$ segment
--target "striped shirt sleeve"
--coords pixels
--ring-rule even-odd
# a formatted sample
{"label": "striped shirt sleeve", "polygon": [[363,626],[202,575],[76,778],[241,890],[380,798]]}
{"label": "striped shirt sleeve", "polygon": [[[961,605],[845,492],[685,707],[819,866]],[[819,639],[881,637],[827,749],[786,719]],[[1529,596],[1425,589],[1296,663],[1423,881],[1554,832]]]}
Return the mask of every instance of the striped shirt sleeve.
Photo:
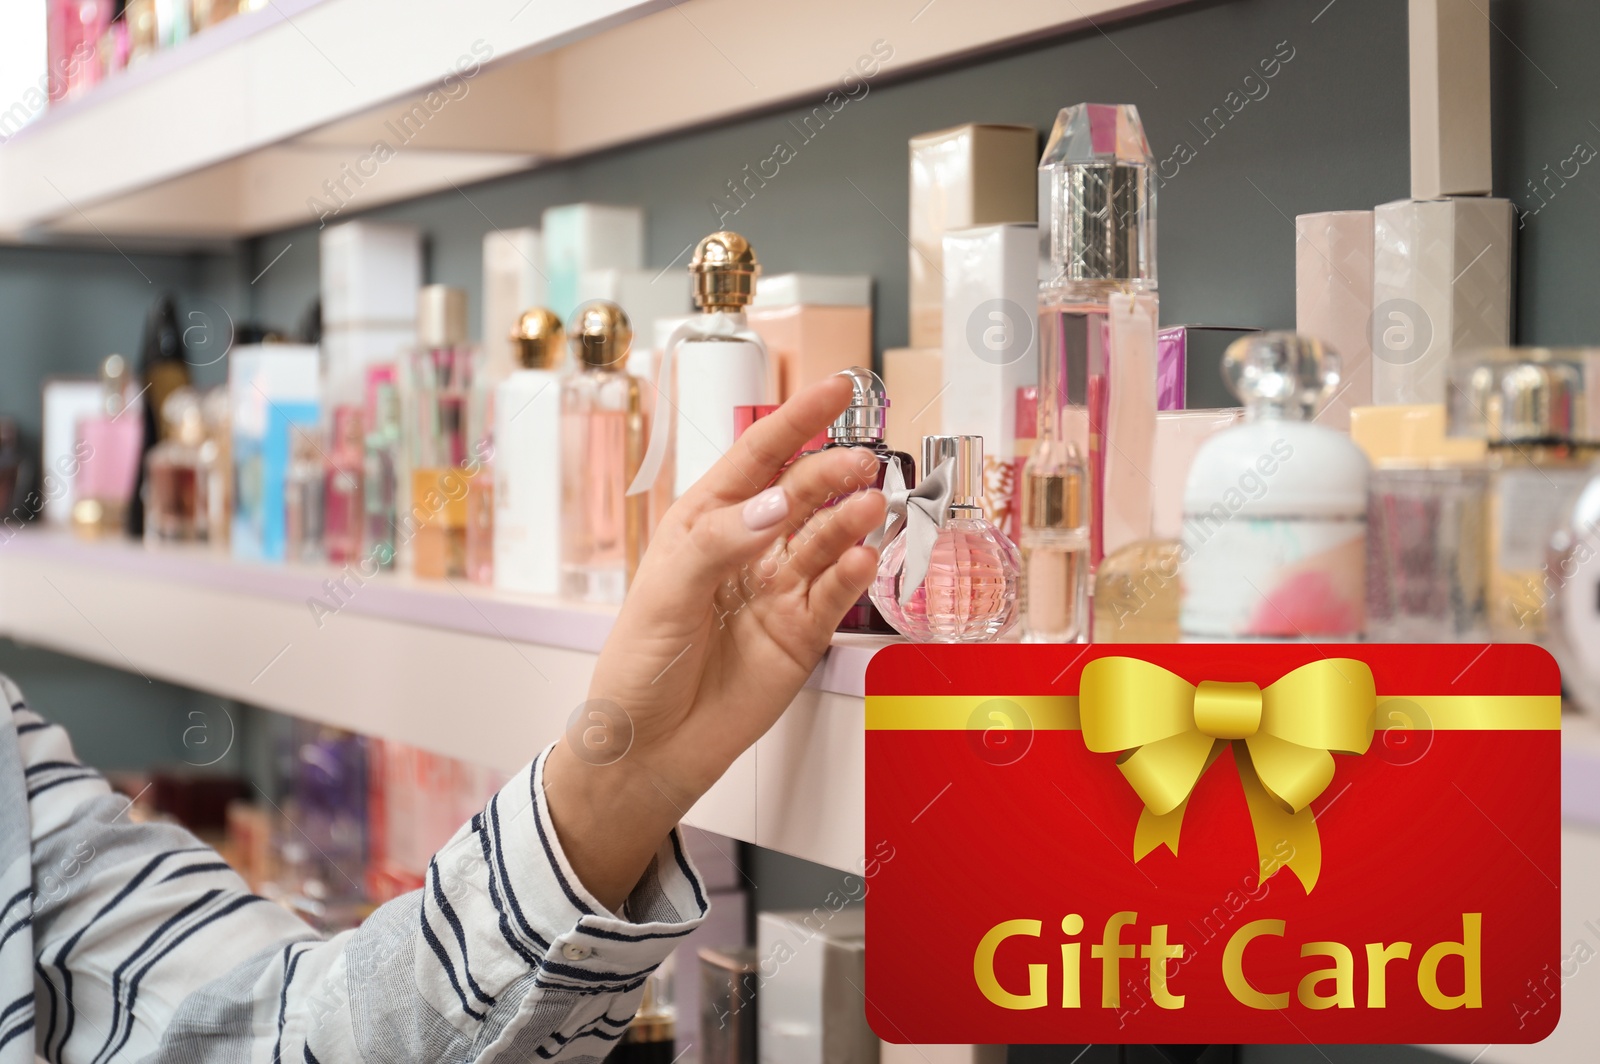
{"label": "striped shirt sleeve", "polygon": [[[34,1049],[48,1061],[93,1064],[137,1061],[225,1064],[336,1061],[600,1060],[612,1049],[638,1005],[644,980],[707,913],[706,894],[676,832],[667,838],[620,913],[608,912],[578,881],[556,837],[542,787],[545,752],[515,777],[434,856],[423,889],[381,906],[357,929],[324,941],[292,913],[258,897],[210,850],[176,826],[130,823],[125,800],[78,762],[62,729],[48,724],[17,701],[9,727],[0,724],[0,784],[12,773],[26,785],[34,886],[25,904],[0,913],[0,934],[19,912],[27,915],[32,944],[34,995],[0,1020],[0,1033],[31,1017]],[[0,964],[15,963],[14,952],[0,952]]]}

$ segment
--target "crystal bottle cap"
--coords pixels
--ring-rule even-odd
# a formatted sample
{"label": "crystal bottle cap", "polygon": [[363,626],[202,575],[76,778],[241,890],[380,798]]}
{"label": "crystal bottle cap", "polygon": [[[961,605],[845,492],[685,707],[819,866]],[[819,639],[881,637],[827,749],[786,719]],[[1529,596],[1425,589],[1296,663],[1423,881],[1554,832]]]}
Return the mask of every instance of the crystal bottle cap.
{"label": "crystal bottle cap", "polygon": [[418,315],[417,330],[420,343],[426,348],[451,348],[463,345],[467,342],[469,333],[467,324],[468,312],[467,292],[448,285],[436,284],[422,287],[418,294]]}
{"label": "crystal bottle cap", "polygon": [[1449,397],[1449,430],[1452,435],[1476,436],[1492,443],[1594,442],[1597,427],[1588,415],[1586,375],[1600,366],[1600,349],[1494,348],[1457,352],[1452,358]]}
{"label": "crystal bottle cap", "polygon": [[689,267],[694,280],[694,295],[696,306],[705,311],[740,311],[752,301],[759,265],[752,247],[742,235],[729,231],[719,231],[706,236],[696,246]]}
{"label": "crystal bottle cap", "polygon": [[945,459],[953,460],[951,480],[952,488],[950,507],[981,510],[983,491],[983,437],[973,435],[931,435],[922,437],[922,468],[925,474],[931,474]]}
{"label": "crystal bottle cap", "polygon": [[632,328],[626,313],[616,304],[606,300],[594,300],[580,306],[569,321],[567,328],[568,341],[575,356],[582,365],[593,368],[611,367],[622,362],[628,354],[633,336]]}
{"label": "crystal bottle cap", "polygon": [[1156,281],[1156,190],[1152,172],[1154,160],[1135,106],[1084,103],[1061,109],[1042,156],[1039,173],[1041,239],[1046,241],[1053,281]]}
{"label": "crystal bottle cap", "polygon": [[838,375],[850,379],[853,388],[851,404],[829,427],[827,433],[829,440],[837,442],[858,443],[875,443],[885,440],[887,411],[890,404],[884,383],[878,375],[869,369],[857,366],[841,371]]}
{"label": "crystal bottle cap", "polygon": [[516,348],[518,364],[523,369],[553,369],[563,361],[565,334],[561,320],[553,311],[542,307],[533,307],[521,313],[509,336]]}
{"label": "crystal bottle cap", "polygon": [[1341,361],[1336,352],[1319,341],[1299,334],[1284,331],[1254,334],[1237,340],[1228,347],[1223,358],[1223,374],[1230,388],[1247,407],[1247,417],[1309,421],[1337,388],[1341,379]]}

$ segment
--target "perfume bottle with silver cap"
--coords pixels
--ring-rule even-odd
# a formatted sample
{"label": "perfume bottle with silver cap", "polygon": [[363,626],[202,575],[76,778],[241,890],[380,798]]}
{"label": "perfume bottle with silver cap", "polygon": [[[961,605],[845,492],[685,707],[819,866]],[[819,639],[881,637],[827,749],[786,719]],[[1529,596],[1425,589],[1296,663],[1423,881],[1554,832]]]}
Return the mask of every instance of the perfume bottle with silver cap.
{"label": "perfume bottle with silver cap", "polygon": [[[881,378],[869,369],[854,367],[838,373],[852,381],[852,404],[828,427],[825,448],[849,447],[869,449],[878,459],[876,475],[872,483],[861,483],[859,489],[911,488],[916,484],[916,466],[911,455],[890,449],[886,443],[887,417],[890,402]],[[837,626],[837,631],[889,633],[895,631],[871,602],[870,593],[864,593]]]}
{"label": "perfume bottle with silver cap", "polygon": [[[699,312],[671,333],[658,368],[657,398],[648,448],[639,472],[628,490],[630,494],[647,492],[660,476],[673,476],[675,498],[708,472],[733,444],[735,437],[734,408],[770,402],[773,388],[768,379],[769,356],[765,344],[748,323],[744,309],[752,302],[759,265],[749,241],[737,233],[721,230],[702,239],[696,247],[689,268],[694,281],[694,300]],[[673,470],[663,469],[669,448],[674,448]]]}
{"label": "perfume bottle with silver cap", "polygon": [[595,300],[580,306],[567,325],[567,337],[579,369],[561,381],[562,543],[564,594],[589,601],[620,602],[643,554],[647,537],[648,495],[625,493],[638,472],[647,435],[639,381],[624,370],[633,334],[627,315],[614,302]]}
{"label": "perfume bottle with silver cap", "polygon": [[[948,498],[947,506],[935,517],[901,499],[907,522],[882,551],[876,578],[870,590],[871,599],[895,630],[913,641],[956,643],[995,641],[1015,624],[1020,559],[1016,546],[983,515],[983,439],[976,436],[924,436],[922,498]],[[929,491],[940,484],[945,492]]]}
{"label": "perfume bottle with silver cap", "polygon": [[[1105,554],[1150,536],[1157,387],[1156,190],[1152,156],[1135,106],[1079,104],[1060,111],[1039,167],[1041,249],[1049,265],[1039,291],[1040,390],[1038,440],[1024,475],[1022,513],[1035,519],[1033,540],[1044,545],[1034,554],[1045,570],[1025,578],[1030,598],[1024,638],[1039,641],[1081,637],[1089,626],[1080,585]],[[1087,532],[1084,561],[1078,561],[1078,530]],[[1032,501],[1041,495],[1061,502]]]}
{"label": "perfume bottle with silver cap", "polygon": [[1494,348],[1455,353],[1451,358],[1448,421],[1450,434],[1487,440],[1487,596],[1490,636],[1495,641],[1541,641],[1548,628],[1547,605],[1559,582],[1547,569],[1547,548],[1588,479],[1600,446],[1600,428],[1588,418],[1587,379],[1600,359],[1600,351],[1580,349]]}

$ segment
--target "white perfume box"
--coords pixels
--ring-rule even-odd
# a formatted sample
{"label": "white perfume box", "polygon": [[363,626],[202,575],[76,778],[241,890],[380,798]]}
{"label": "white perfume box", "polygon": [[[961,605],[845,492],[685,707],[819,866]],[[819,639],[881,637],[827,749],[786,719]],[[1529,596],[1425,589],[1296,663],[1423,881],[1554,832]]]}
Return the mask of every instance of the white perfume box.
{"label": "white perfume box", "polygon": [[254,489],[237,491],[230,540],[233,558],[254,561],[283,561],[285,550],[285,486],[294,434],[317,431],[320,419],[320,349],[309,345],[265,344],[235,348],[229,355],[229,387],[234,482]]}
{"label": "white perfume box", "polygon": [[606,269],[638,270],[644,268],[644,217],[641,208],[588,203],[578,203],[549,208],[544,211],[541,222],[548,307],[565,321],[580,302],[579,290],[583,271]]}
{"label": "white perfume box", "polygon": [[943,244],[944,293],[942,359],[941,431],[945,434],[983,435],[986,460],[1008,461],[1014,452],[1016,389],[1038,381],[1037,308],[1037,226],[999,224],[946,233]]}
{"label": "white perfume box", "polygon": [[493,531],[494,584],[504,590],[551,596],[560,594],[563,556],[562,529],[563,460],[561,422],[561,372],[547,369],[516,369],[496,386],[494,409],[495,460],[493,465],[495,520]]}
{"label": "white perfume box", "polygon": [[1457,197],[1437,200],[1405,200],[1381,205],[1375,210],[1372,334],[1373,403],[1444,403],[1446,396],[1448,358],[1452,350],[1509,344],[1511,339],[1514,223],[1514,208],[1509,200],[1483,197]]}
{"label": "white perfume box", "polygon": [[330,406],[361,403],[366,397],[368,373],[372,366],[400,363],[406,352],[415,346],[415,329],[403,326],[335,326],[324,331],[321,341],[324,379],[324,399]]}
{"label": "white perfume box", "polygon": [[760,991],[758,1052],[761,1064],[879,1064],[880,1042],[867,1023],[865,1011],[865,927],[861,906],[832,910],[824,905],[812,911],[758,913],[757,947],[760,958],[786,958],[772,975],[763,979]]}
{"label": "white perfume box", "polygon": [[1340,355],[1342,381],[1337,392],[1314,420],[1328,427],[1348,430],[1351,408],[1372,403],[1372,358],[1371,333],[1374,257],[1374,211],[1334,211],[1299,215],[1296,219],[1296,332],[1322,341]]}
{"label": "white perfume box", "polygon": [[1409,0],[1411,192],[1413,199],[1423,200],[1456,195],[1488,195],[1492,190],[1489,4],[1484,0]]}
{"label": "white perfume box", "polygon": [[416,318],[417,293],[422,284],[422,236],[415,226],[357,221],[324,229],[320,238],[320,267],[323,329],[342,326],[412,327]]}
{"label": "white perfume box", "polygon": [[870,275],[845,275],[798,273],[788,273],[762,276],[757,279],[752,308],[796,305],[869,307],[871,302],[872,279]]}
{"label": "white perfume box", "polygon": [[[80,462],[76,450],[79,423],[84,419],[103,415],[105,401],[103,385],[97,378],[57,378],[46,379],[42,390],[41,468],[44,481],[38,493],[43,501],[43,519],[50,524],[65,525],[69,523],[76,496],[77,470]],[[121,418],[142,418],[142,402],[124,409]]]}
{"label": "white perfume box", "polygon": [[516,367],[515,349],[510,334],[521,314],[528,309],[546,305],[543,249],[540,231],[531,227],[486,232],[482,243],[483,299],[481,337],[486,369],[490,380],[499,380]]}
{"label": "white perfume box", "polygon": [[979,226],[1036,222],[1039,134],[1032,126],[969,124],[919,135],[910,139],[909,266],[910,346],[916,348],[940,347],[943,322],[943,237],[947,232]]}
{"label": "white perfume box", "polygon": [[937,348],[896,348],[883,351],[883,378],[890,403],[886,439],[890,448],[913,456],[920,464],[921,436],[942,433],[943,365],[943,352]]}
{"label": "white perfume box", "polygon": [[579,277],[578,304],[595,299],[604,299],[617,303],[627,315],[633,328],[636,346],[654,334],[654,324],[657,320],[679,318],[691,311],[692,279],[686,270],[675,268],[668,270],[609,269],[583,270]]}

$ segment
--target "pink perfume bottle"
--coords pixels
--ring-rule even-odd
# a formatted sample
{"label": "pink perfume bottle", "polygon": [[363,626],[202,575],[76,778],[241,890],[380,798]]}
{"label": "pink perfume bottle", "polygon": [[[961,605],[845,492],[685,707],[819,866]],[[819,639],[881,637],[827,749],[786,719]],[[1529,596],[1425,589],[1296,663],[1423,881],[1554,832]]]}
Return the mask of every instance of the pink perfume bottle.
{"label": "pink perfume bottle", "polygon": [[[983,438],[975,436],[927,436],[923,441],[924,488],[944,477],[950,486],[948,506],[936,527],[918,527],[931,519],[912,506],[907,523],[882,552],[877,577],[870,591],[872,601],[894,629],[913,641],[955,643],[995,641],[1016,622],[1018,584],[1021,562],[1017,547],[993,524],[983,517]],[[918,552],[927,551],[925,577],[908,592],[921,567]]]}
{"label": "pink perfume bottle", "polygon": [[121,529],[134,491],[143,448],[143,417],[126,398],[131,369],[123,356],[114,354],[104,360],[101,370],[103,405],[100,415],[81,419],[77,429],[77,453],[81,456],[76,499],[72,513],[73,525],[81,532],[90,535]]}
{"label": "pink perfume bottle", "polygon": [[324,543],[327,560],[337,566],[357,559],[362,549],[365,500],[363,479],[365,460],[362,410],[357,405],[342,405],[335,408],[331,448],[327,457],[324,479]]}

